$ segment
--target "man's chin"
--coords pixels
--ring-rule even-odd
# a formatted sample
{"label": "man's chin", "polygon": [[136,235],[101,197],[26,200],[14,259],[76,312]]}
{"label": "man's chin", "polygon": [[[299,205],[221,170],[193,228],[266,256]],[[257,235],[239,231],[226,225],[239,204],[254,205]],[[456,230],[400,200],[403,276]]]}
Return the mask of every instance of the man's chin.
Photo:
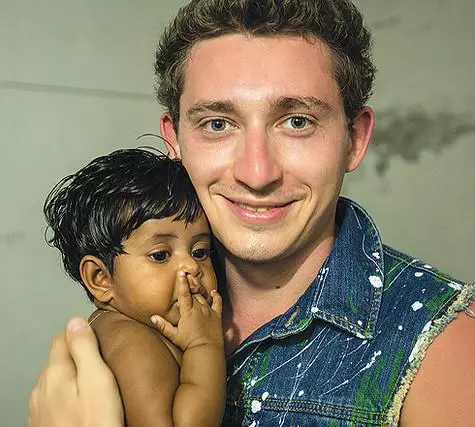
{"label": "man's chin", "polygon": [[236,247],[236,245],[228,245],[225,251],[225,256],[232,260],[243,262],[250,264],[262,265],[265,264],[271,264],[280,260],[285,256],[286,250],[285,248],[273,248],[269,245],[265,243],[261,244],[248,245],[244,247]]}

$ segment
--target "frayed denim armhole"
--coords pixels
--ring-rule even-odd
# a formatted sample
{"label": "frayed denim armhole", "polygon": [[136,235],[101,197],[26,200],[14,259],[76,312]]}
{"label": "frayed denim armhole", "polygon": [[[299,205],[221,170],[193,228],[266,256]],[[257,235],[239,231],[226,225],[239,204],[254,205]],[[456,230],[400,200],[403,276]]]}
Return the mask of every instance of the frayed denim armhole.
{"label": "frayed denim armhole", "polygon": [[451,321],[455,319],[459,313],[467,308],[471,302],[475,300],[475,283],[466,284],[454,302],[450,305],[445,314],[435,320],[428,323],[421,333],[414,347],[409,360],[409,367],[395,395],[387,416],[388,426],[393,427],[397,427],[398,425],[403,403],[412,382],[419,370],[428,348],[435,339]]}

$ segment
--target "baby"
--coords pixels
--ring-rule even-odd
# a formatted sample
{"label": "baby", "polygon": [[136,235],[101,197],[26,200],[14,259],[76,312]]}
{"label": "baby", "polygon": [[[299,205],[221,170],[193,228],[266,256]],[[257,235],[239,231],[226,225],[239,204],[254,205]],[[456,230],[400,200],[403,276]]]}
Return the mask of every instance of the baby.
{"label": "baby", "polygon": [[76,173],[65,178],[55,186],[45,202],[44,213],[51,232],[48,243],[61,251],[64,267],[68,274],[83,286],[89,298],[97,308],[89,319],[98,339],[103,358],[115,375],[123,402],[127,426],[220,426],[225,396],[225,362],[221,316],[222,304],[211,259],[212,238],[208,223],[187,173],[181,163],[149,149],[123,149],[95,159]]}

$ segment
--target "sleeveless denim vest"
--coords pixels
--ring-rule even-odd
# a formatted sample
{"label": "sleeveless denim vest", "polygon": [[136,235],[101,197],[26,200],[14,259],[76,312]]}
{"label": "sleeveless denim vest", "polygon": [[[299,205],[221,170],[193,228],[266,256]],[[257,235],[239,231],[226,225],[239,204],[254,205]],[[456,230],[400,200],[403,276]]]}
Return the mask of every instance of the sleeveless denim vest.
{"label": "sleeveless denim vest", "polygon": [[337,210],[338,235],[332,251],[309,288],[286,313],[275,318],[248,337],[228,359],[228,388],[226,408],[223,426],[275,427],[280,426],[332,426],[396,426],[404,398],[417,371],[427,348],[440,331],[475,297],[474,286],[463,284],[437,271],[434,267],[383,245],[374,223],[363,209],[350,200],[341,198]]}

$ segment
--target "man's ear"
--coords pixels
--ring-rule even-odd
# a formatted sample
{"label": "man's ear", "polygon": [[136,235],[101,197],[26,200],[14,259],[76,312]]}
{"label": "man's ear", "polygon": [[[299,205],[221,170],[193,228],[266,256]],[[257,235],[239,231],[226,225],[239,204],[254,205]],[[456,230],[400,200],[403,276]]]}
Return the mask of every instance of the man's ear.
{"label": "man's ear", "polygon": [[81,260],[80,269],[81,278],[83,282],[94,297],[98,301],[105,304],[109,303],[113,297],[113,292],[112,288],[113,282],[111,274],[105,264],[98,258],[94,256],[87,255]]}
{"label": "man's ear", "polygon": [[347,162],[346,172],[352,172],[360,165],[367,151],[373,131],[375,122],[375,115],[373,110],[369,107],[365,106],[357,114],[350,128],[350,143]]}
{"label": "man's ear", "polygon": [[175,129],[173,121],[170,114],[166,112],[161,115],[160,121],[160,131],[161,135],[164,139],[165,144],[167,148],[169,157],[176,159],[181,158],[177,135]]}

